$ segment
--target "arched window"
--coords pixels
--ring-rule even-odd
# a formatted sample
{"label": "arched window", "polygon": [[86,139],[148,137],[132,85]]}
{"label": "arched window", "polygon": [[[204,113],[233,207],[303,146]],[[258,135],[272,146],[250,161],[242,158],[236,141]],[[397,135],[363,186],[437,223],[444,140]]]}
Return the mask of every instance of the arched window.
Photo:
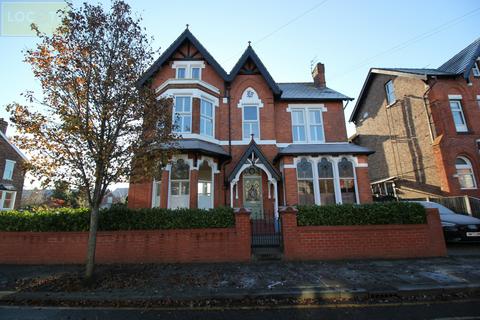
{"label": "arched window", "polygon": [[315,204],[314,188],[313,183],[313,174],[312,165],[306,158],[302,158],[300,162],[297,163],[297,175],[298,197],[298,205],[311,205]]}
{"label": "arched window", "polygon": [[342,199],[342,203],[356,203],[355,177],[354,172],[354,168],[352,162],[345,158],[342,158],[338,164],[339,176],[340,187]]}
{"label": "arched window", "polygon": [[170,186],[171,190],[170,192],[171,196],[170,207],[173,208],[189,208],[189,179],[190,169],[189,164],[182,159],[178,159],[172,166],[170,176],[171,183]]}
{"label": "arched window", "polygon": [[331,204],[336,204],[335,195],[333,168],[332,163],[325,158],[322,158],[318,165],[319,188],[320,194],[320,202],[322,205]]}
{"label": "arched window", "polygon": [[212,185],[212,169],[207,161],[203,161],[199,167],[198,188],[198,208],[203,209],[209,209],[213,207],[212,194],[213,190]]}
{"label": "arched window", "polygon": [[467,158],[463,157],[457,157],[455,163],[456,170],[460,185],[461,189],[475,189],[476,187],[476,183],[474,174],[471,163]]}

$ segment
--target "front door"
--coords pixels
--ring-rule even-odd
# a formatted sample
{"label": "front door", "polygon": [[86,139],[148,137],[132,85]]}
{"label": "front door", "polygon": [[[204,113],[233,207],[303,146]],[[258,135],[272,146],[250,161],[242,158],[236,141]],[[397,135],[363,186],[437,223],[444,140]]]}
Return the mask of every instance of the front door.
{"label": "front door", "polygon": [[263,207],[262,184],[262,178],[258,171],[253,174],[244,174],[243,183],[243,191],[244,207],[251,210],[251,219],[263,219]]}

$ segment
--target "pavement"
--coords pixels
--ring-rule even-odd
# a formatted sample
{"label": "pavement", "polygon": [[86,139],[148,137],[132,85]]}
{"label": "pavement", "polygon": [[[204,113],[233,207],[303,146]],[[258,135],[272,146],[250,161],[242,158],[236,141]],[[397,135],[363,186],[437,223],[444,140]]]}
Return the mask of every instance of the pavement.
{"label": "pavement", "polygon": [[198,264],[147,264],[125,265],[98,265],[94,282],[87,284],[82,280],[83,266],[74,265],[34,266],[0,265],[0,305],[119,306],[123,307],[216,306],[234,305],[303,304],[372,300],[379,301],[398,301],[452,297],[457,298],[478,296],[480,289],[480,255],[468,253],[473,250],[476,254],[480,247],[470,246],[468,250],[458,250],[443,258],[389,260],[373,260],[294,262],[269,261],[243,264],[236,263]]}

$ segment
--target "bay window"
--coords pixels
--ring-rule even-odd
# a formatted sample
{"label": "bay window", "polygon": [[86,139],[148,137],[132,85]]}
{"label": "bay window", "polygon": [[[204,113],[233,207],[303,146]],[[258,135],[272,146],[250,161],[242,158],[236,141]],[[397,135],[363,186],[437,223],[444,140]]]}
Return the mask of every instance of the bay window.
{"label": "bay window", "polygon": [[207,100],[201,99],[200,121],[200,134],[208,136],[213,137],[213,104]]}
{"label": "bay window", "polygon": [[190,178],[190,166],[183,159],[179,159],[172,165],[170,175],[170,199],[169,203],[171,208],[189,208],[189,198],[190,184],[189,186]]}
{"label": "bay window", "polygon": [[250,139],[252,134],[253,134],[255,138],[260,138],[259,125],[259,111],[257,106],[244,106],[243,109],[243,139]]}
{"label": "bay window", "polygon": [[320,194],[320,202],[322,205],[331,204],[335,204],[336,202],[334,181],[333,168],[332,163],[325,158],[322,158],[318,165],[319,190]]}
{"label": "bay window", "polygon": [[212,184],[212,169],[207,161],[203,161],[199,167],[198,184],[198,208],[203,209],[208,209],[213,208],[213,199],[212,195],[213,191]]}
{"label": "bay window", "polygon": [[14,208],[15,203],[16,193],[15,191],[0,191],[0,210],[13,210]]}
{"label": "bay window", "polygon": [[346,158],[342,158],[342,160],[338,163],[339,179],[341,194],[342,203],[356,203],[355,177],[353,163]]}
{"label": "bay window", "polygon": [[174,132],[179,133],[191,133],[192,109],[192,98],[187,96],[175,96],[174,113]]}
{"label": "bay window", "polygon": [[311,205],[315,204],[313,173],[312,165],[306,158],[302,158],[300,162],[297,165],[297,174],[298,196],[298,205]]}

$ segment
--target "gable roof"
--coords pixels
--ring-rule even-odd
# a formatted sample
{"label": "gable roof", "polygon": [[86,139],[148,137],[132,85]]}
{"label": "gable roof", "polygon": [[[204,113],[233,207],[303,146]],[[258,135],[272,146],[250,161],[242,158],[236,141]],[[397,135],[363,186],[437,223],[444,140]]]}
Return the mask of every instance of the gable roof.
{"label": "gable roof", "polygon": [[190,41],[193,45],[199,52],[204,58],[214,69],[220,76],[223,80],[227,80],[227,73],[206,49],[191,32],[187,28],[164,52],[154,63],[141,77],[137,82],[137,86],[141,86],[154,75],[169,58],[182,46],[185,41]]}
{"label": "gable roof", "polygon": [[3,139],[23,160],[28,161],[28,158],[12,143],[9,140],[6,136],[1,130],[0,133],[0,137],[3,138]]}
{"label": "gable roof", "polygon": [[281,175],[265,156],[259,148],[253,138],[248,147],[243,154],[241,158],[237,163],[235,167],[228,177],[228,181],[231,182],[235,177],[252,153],[256,154],[255,155],[266,168],[269,172],[277,181],[281,181]]}
{"label": "gable roof", "polygon": [[264,65],[251,46],[249,45],[245,51],[235,65],[231,71],[228,77],[229,81],[233,81],[247,61],[251,59],[257,67],[259,71],[264,78],[271,89],[275,95],[279,95],[283,92],[278,85],[274,80]]}
{"label": "gable roof", "polygon": [[463,74],[465,79],[468,80],[473,66],[476,60],[480,55],[480,37],[473,42],[450,59],[439,67],[438,70],[458,74]]}
{"label": "gable roof", "polygon": [[354,122],[359,112],[360,106],[373,77],[372,74],[389,74],[401,76],[410,76],[419,78],[425,80],[430,76],[445,77],[454,77],[462,75],[465,80],[468,81],[473,65],[480,55],[480,37],[439,67],[435,69],[436,68],[371,68],[364,83],[348,122]]}
{"label": "gable roof", "polygon": [[321,87],[317,86],[312,82],[307,82],[303,83],[277,83],[282,92],[280,98],[280,99],[285,100],[346,100],[353,100],[353,99],[327,87]]}

